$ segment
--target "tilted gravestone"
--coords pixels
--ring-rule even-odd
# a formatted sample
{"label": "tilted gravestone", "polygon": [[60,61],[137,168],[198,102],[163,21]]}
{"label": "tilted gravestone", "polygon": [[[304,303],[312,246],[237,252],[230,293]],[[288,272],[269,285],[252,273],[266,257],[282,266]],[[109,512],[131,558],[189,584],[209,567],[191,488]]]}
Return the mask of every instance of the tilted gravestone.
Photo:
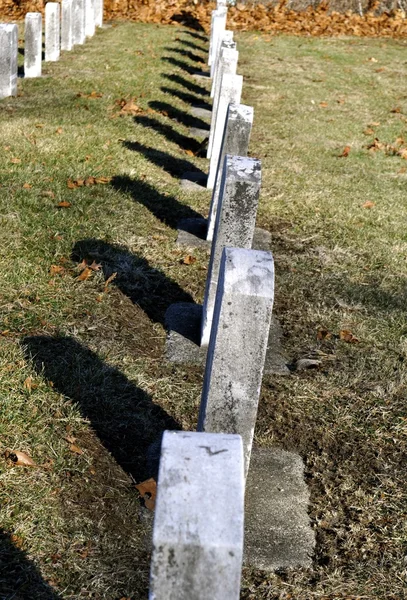
{"label": "tilted gravestone", "polygon": [[230,46],[231,47],[223,47],[220,54],[219,65],[217,71],[217,77],[214,81],[215,85],[215,92],[212,109],[210,129],[207,152],[207,158],[211,157],[213,146],[215,129],[218,112],[218,109],[221,96],[221,86],[224,81],[224,75],[236,75],[238,59],[238,51]]}
{"label": "tilted gravestone", "polygon": [[213,240],[208,270],[203,308],[201,346],[207,346],[209,342],[221,259],[223,249],[228,246],[246,248],[251,248],[253,240],[261,182],[261,163],[258,159],[226,155],[220,193]]}
{"label": "tilted gravestone", "polygon": [[223,135],[228,107],[230,103],[239,104],[241,97],[243,82],[243,77],[239,75],[230,75],[226,74],[222,77],[214,127],[213,139],[207,183],[207,188],[212,189],[214,185]]}
{"label": "tilted gravestone", "polygon": [[62,0],[61,5],[61,50],[69,51],[72,50],[73,44],[73,0]]}
{"label": "tilted gravestone", "polygon": [[0,99],[3,98],[17,95],[17,82],[18,68],[17,64],[18,50],[18,29],[17,25],[7,24],[0,24]]}
{"label": "tilted gravestone", "polygon": [[55,2],[47,2],[45,9],[45,61],[54,62],[59,60],[60,54],[60,4]]}
{"label": "tilted gravestone", "polygon": [[221,36],[218,41],[218,46],[215,57],[216,65],[215,63],[210,95],[212,99],[215,95],[216,83],[218,78],[220,57],[223,48],[231,48],[236,50],[236,44],[233,39],[233,31],[225,30]]}
{"label": "tilted gravestone", "polygon": [[243,450],[241,437],[237,435],[166,431],[162,440],[153,533],[153,546],[150,582],[150,600],[239,600],[243,545],[244,495]]}
{"label": "tilted gravestone", "polygon": [[209,343],[198,427],[199,431],[218,433],[235,433],[242,436],[245,460],[245,476],[248,471],[267,346],[272,313],[274,294],[274,266],[272,253],[248,249],[227,247],[223,249],[221,260],[213,318],[212,330]]}
{"label": "tilted gravestone", "polygon": [[238,156],[247,156],[250,137],[253,121],[253,108],[242,104],[230,104],[228,108],[216,175],[208,218],[206,239],[212,242],[218,204],[224,161],[226,154]]}
{"label": "tilted gravestone", "polygon": [[24,78],[30,78],[41,77],[42,69],[42,17],[41,13],[28,12],[25,17],[24,50]]}

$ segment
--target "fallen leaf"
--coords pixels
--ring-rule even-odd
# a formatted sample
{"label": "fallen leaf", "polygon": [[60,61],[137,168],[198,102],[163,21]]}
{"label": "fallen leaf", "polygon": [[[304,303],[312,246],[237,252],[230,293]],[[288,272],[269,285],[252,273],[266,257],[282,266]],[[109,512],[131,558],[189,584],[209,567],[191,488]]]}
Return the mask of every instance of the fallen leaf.
{"label": "fallen leaf", "polygon": [[368,128],[363,131],[363,133],[366,135],[374,135],[375,132],[374,131],[372,128]]}
{"label": "fallen leaf", "polygon": [[76,440],[76,438],[74,436],[70,435],[66,435],[63,439],[67,441],[68,443],[73,444]]}
{"label": "fallen leaf", "polygon": [[6,460],[10,460],[12,462],[17,466],[26,466],[33,467],[37,466],[36,464],[29,455],[23,452],[19,451],[12,451],[6,450],[4,454]]}
{"label": "fallen leaf", "polygon": [[328,330],[324,328],[320,328],[317,333],[317,338],[318,340],[331,339],[332,335]]}
{"label": "fallen leaf", "polygon": [[91,275],[92,273],[92,269],[88,267],[85,267],[82,272],[77,278],[78,280],[83,281],[87,280]]}
{"label": "fallen leaf", "polygon": [[385,69],[386,68],[383,67],[375,69],[375,72],[380,73],[378,72],[383,72]]}
{"label": "fallen leaf", "polygon": [[50,275],[53,276],[60,274],[62,274],[65,270],[63,266],[59,265],[51,265],[50,270]]}
{"label": "fallen leaf", "polygon": [[63,131],[62,127],[58,127],[55,133],[60,135],[60,133],[61,135]]}
{"label": "fallen leaf", "polygon": [[322,108],[326,108],[328,107],[328,103],[325,101],[321,101],[323,102],[320,102],[319,106]]}
{"label": "fallen leaf", "polygon": [[353,335],[351,331],[344,329],[345,330],[340,330],[339,335],[340,340],[344,341],[348,343],[359,343],[359,339]]}
{"label": "fallen leaf", "polygon": [[21,159],[16,157],[15,157],[11,159],[11,163],[15,164],[19,164],[21,163]]}
{"label": "fallen leaf", "polygon": [[25,380],[23,384],[24,388],[30,393],[31,393],[32,389],[36,389],[38,386],[38,385],[33,383],[33,379],[32,376],[28,376]]}
{"label": "fallen leaf", "polygon": [[104,292],[106,293],[108,289],[109,284],[117,277],[117,272],[114,272],[113,274],[109,276],[107,280],[105,281],[104,288]]}
{"label": "fallen leaf", "polygon": [[88,267],[88,265],[86,259],[84,259],[77,265],[76,269],[81,272],[82,271]]}
{"label": "fallen leaf", "polygon": [[351,150],[351,146],[347,145],[344,149],[341,155],[338,156],[340,157],[348,157],[349,154]]}
{"label": "fallen leaf", "polygon": [[70,450],[71,452],[79,455],[83,454],[83,450],[78,446],[75,444],[71,444],[70,446]]}
{"label": "fallen leaf", "polygon": [[376,127],[380,126],[380,122],[371,122],[373,123],[369,123],[368,126],[372,127]]}
{"label": "fallen leaf", "polygon": [[89,266],[90,269],[94,271],[100,271],[102,267],[101,263],[96,263],[93,259],[93,261]]}
{"label": "fallen leaf", "polygon": [[14,546],[18,548],[22,548],[24,543],[23,538],[17,535],[14,534],[10,536],[10,540],[13,544]]}
{"label": "fallen leaf", "polygon": [[194,156],[194,152],[189,149],[187,149],[186,151],[185,149],[185,153],[189,156]]}
{"label": "fallen leaf", "polygon": [[394,108],[389,112],[394,113],[401,113],[401,109],[400,107],[396,107]]}
{"label": "fallen leaf", "polygon": [[24,183],[23,186],[24,189],[31,189],[32,187],[33,186],[28,183]]}
{"label": "fallen leaf", "polygon": [[196,257],[195,257],[191,255],[188,255],[181,260],[181,264],[189,265],[194,263],[195,261],[196,263]]}
{"label": "fallen leaf", "polygon": [[62,201],[55,205],[59,208],[67,208],[71,207],[71,203],[67,201]]}
{"label": "fallen leaf", "polygon": [[374,207],[375,205],[375,203],[371,201],[367,201],[361,206],[366,209],[370,209]]}
{"label": "fallen leaf", "polygon": [[146,507],[150,510],[154,510],[157,491],[157,486],[156,481],[152,478],[151,478],[135,486],[143,498]]}

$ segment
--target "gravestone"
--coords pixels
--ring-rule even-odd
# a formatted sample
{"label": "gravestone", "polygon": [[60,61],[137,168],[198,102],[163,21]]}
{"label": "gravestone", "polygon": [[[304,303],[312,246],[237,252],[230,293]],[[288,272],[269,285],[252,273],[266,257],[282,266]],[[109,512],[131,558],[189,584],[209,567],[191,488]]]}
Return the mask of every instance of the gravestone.
{"label": "gravestone", "polygon": [[219,273],[220,263],[223,250],[226,246],[245,248],[251,248],[254,234],[261,181],[261,164],[258,159],[226,155],[224,166],[213,240],[208,270],[203,308],[201,346],[207,346],[209,342]]}
{"label": "gravestone", "polygon": [[218,78],[220,57],[223,48],[230,48],[236,50],[236,44],[233,39],[233,31],[225,30],[219,40],[215,58],[216,62],[214,69],[214,73],[212,83],[210,95],[212,99],[215,94],[215,87],[217,90],[218,86],[215,84]]}
{"label": "gravestone", "polygon": [[222,171],[226,154],[238,156],[247,156],[250,137],[253,121],[253,108],[240,104],[229,104],[223,136],[214,186],[208,220],[206,240],[212,241],[218,204],[220,188],[222,177]]}
{"label": "gravestone", "polygon": [[45,61],[52,62],[58,61],[60,56],[60,4],[55,2],[48,2],[45,7]]}
{"label": "gravestone", "polygon": [[243,453],[241,436],[236,435],[166,431],[162,440],[153,533],[153,546],[150,581],[150,600],[239,600],[243,545],[244,495]]}
{"label": "gravestone", "polygon": [[85,0],[85,33],[86,37],[92,37],[95,33],[95,0]]}
{"label": "gravestone", "polygon": [[95,26],[98,27],[102,27],[103,25],[103,18],[104,0],[95,0]]}
{"label": "gravestone", "polygon": [[17,82],[18,68],[17,64],[18,50],[18,29],[17,25],[9,24],[0,24],[0,46],[1,50],[0,55],[0,99],[3,98],[17,95]]}
{"label": "gravestone", "polygon": [[220,152],[228,107],[230,103],[239,104],[240,102],[243,83],[243,77],[239,75],[231,75],[225,74],[222,78],[214,126],[213,141],[211,153],[208,177],[207,182],[207,188],[213,189],[215,181]]}
{"label": "gravestone", "polygon": [[61,50],[69,51],[72,50],[73,44],[73,0],[62,0],[61,5]]}
{"label": "gravestone", "polygon": [[211,30],[210,53],[210,77],[213,77],[214,70],[216,62],[216,53],[218,45],[218,40],[222,35],[226,28],[227,12],[227,8],[221,7],[215,11]]}
{"label": "gravestone", "polygon": [[211,157],[213,146],[215,130],[219,104],[221,97],[221,86],[224,81],[224,75],[236,75],[239,52],[233,48],[222,48],[217,71],[217,77],[215,83],[215,95],[213,100],[213,104],[211,118],[210,131],[207,152],[207,158]]}
{"label": "gravestone", "polygon": [[24,36],[25,40],[24,47],[24,78],[30,78],[41,77],[42,69],[42,17],[41,13],[28,12],[25,17],[25,32]]}
{"label": "gravestone", "polygon": [[272,253],[248,249],[227,247],[223,249],[213,315],[213,322],[207,357],[198,425],[198,431],[218,433],[234,433],[242,436],[245,461],[245,476],[248,471],[267,346],[274,298],[274,266]]}
{"label": "gravestone", "polygon": [[84,43],[86,38],[85,33],[85,0],[73,0],[73,44],[80,45]]}

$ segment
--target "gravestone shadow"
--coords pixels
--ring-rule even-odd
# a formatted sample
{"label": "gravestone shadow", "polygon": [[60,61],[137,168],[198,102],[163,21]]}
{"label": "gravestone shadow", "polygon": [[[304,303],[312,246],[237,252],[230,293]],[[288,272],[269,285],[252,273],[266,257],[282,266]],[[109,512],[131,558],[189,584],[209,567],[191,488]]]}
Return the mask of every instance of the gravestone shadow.
{"label": "gravestone shadow", "polygon": [[181,203],[173,196],[162,194],[144,180],[133,179],[126,175],[112,177],[111,185],[117,190],[125,194],[130,195],[135,202],[143,204],[146,208],[152,212],[161,222],[175,230],[178,230],[179,222],[185,219],[201,219],[204,217],[188,206]]}
{"label": "gravestone shadow", "polygon": [[194,43],[189,40],[180,39],[180,38],[176,41],[179,43],[183,45],[188,46],[188,48],[196,50],[203,53],[207,53],[207,48],[200,46],[199,45]]}
{"label": "gravestone shadow", "polygon": [[164,136],[167,140],[176,144],[182,149],[190,151],[195,154],[199,152],[203,145],[195,139],[184,135],[178,132],[171,126],[162,122],[157,119],[143,115],[134,117],[135,123],[139,124],[148,129],[152,129]]}
{"label": "gravestone shadow", "polygon": [[152,476],[155,469],[148,459],[149,447],[159,441],[165,429],[175,430],[180,428],[179,424],[160,407],[154,403],[148,394],[132,382],[116,368],[107,364],[95,353],[71,337],[42,336],[27,336],[22,343],[26,358],[30,360],[36,371],[46,379],[53,382],[53,389],[71,399],[79,408],[83,417],[89,420],[93,429],[102,443],[119,465],[137,481],[142,481]]}
{"label": "gravestone shadow", "polygon": [[208,122],[190,114],[188,112],[180,110],[165,102],[159,101],[152,101],[148,103],[152,109],[162,113],[187,127],[208,128]]}
{"label": "gravestone shadow", "polygon": [[103,275],[106,280],[114,275],[111,285],[115,286],[135,304],[139,306],[152,321],[164,324],[164,318],[166,310],[174,301],[193,302],[192,296],[186,292],[173,280],[169,278],[160,270],[152,267],[145,258],[141,257],[118,245],[114,245],[102,240],[90,238],[78,241],[72,250],[71,259],[79,263],[84,260],[90,262],[94,261],[101,265]]}
{"label": "gravestone shadow", "polygon": [[59,600],[63,598],[54,591],[50,585],[44,581],[39,571],[33,562],[29,559],[24,551],[13,544],[11,537],[8,533],[0,528],[0,600]]}
{"label": "gravestone shadow", "polygon": [[192,171],[203,176],[205,175],[202,170],[197,167],[191,162],[185,159],[177,158],[167,153],[155,148],[149,147],[135,141],[124,141],[123,144],[127,149],[143,154],[149,161],[168,172],[172,177],[180,178],[185,171]]}
{"label": "gravestone shadow", "polygon": [[205,35],[200,34],[193,31],[190,31],[186,30],[188,31],[183,31],[184,34],[203,41],[206,42],[208,41],[208,37]]}
{"label": "gravestone shadow", "polygon": [[173,96],[190,105],[199,104],[201,108],[208,110],[212,110],[212,105],[200,98],[189,93],[184,92],[170,87],[163,86],[159,89],[165,93],[169,94]]}
{"label": "gravestone shadow", "polygon": [[202,86],[197,83],[192,82],[186,79],[178,74],[172,74],[162,73],[161,76],[167,79],[171,82],[181,86],[193,93],[203,96],[209,96],[210,94],[209,90]]}
{"label": "gravestone shadow", "polygon": [[[195,31],[201,32],[205,31],[199,20],[191,13],[185,10],[181,10],[180,13],[177,13],[171,17],[171,20],[181,24]],[[195,34],[198,35],[200,34]]]}
{"label": "gravestone shadow", "polygon": [[204,56],[195,54],[189,50],[179,49],[181,48],[167,46],[163,49],[165,50],[176,53],[191,60],[191,61],[199,63],[204,62]]}
{"label": "gravestone shadow", "polygon": [[188,74],[192,75],[197,72],[197,68],[184,61],[178,59],[171,56],[165,56],[161,58],[161,60],[181,69],[188,73]]}

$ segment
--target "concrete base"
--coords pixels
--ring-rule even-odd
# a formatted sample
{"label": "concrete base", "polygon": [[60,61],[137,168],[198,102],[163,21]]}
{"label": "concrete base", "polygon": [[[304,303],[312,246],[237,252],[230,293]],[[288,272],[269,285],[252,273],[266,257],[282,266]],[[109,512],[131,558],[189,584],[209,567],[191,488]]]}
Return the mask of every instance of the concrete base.
{"label": "concrete base", "polygon": [[209,138],[209,133],[210,133],[209,129],[204,129],[195,127],[191,127],[190,129],[189,127],[189,136],[201,139],[205,139]]}
{"label": "concrete base", "polygon": [[212,112],[212,111],[207,109],[200,106],[192,106],[190,111],[192,115],[196,117],[201,119],[205,119],[209,121],[211,120]]}
{"label": "concrete base", "polygon": [[[170,362],[178,364],[190,364],[204,366],[206,362],[207,348],[200,347],[201,332],[202,306],[190,303],[178,303],[170,305],[165,316],[165,322],[168,332],[167,337],[165,358]],[[287,366],[287,360],[283,354],[281,345],[282,331],[278,322],[273,315],[271,324],[264,370],[265,374],[287,375],[290,371]]]}
{"label": "concrete base", "polygon": [[307,509],[309,501],[309,492],[304,480],[304,466],[301,457],[294,453],[278,449],[261,449],[253,448],[246,486],[245,511],[245,534],[244,565],[263,570],[273,570],[296,567],[310,567],[312,563],[312,556],[315,546],[315,535],[311,528]]}
{"label": "concrete base", "polygon": [[[206,240],[207,230],[207,220],[202,218],[203,219],[183,219],[178,224],[177,246],[186,246],[194,248],[211,248],[211,242]],[[271,234],[266,230],[259,228],[255,228],[252,249],[270,251],[271,243]]]}
{"label": "concrete base", "polygon": [[181,187],[189,191],[208,191],[206,187],[207,176],[203,173],[199,172],[186,172],[181,176],[180,183]]}

